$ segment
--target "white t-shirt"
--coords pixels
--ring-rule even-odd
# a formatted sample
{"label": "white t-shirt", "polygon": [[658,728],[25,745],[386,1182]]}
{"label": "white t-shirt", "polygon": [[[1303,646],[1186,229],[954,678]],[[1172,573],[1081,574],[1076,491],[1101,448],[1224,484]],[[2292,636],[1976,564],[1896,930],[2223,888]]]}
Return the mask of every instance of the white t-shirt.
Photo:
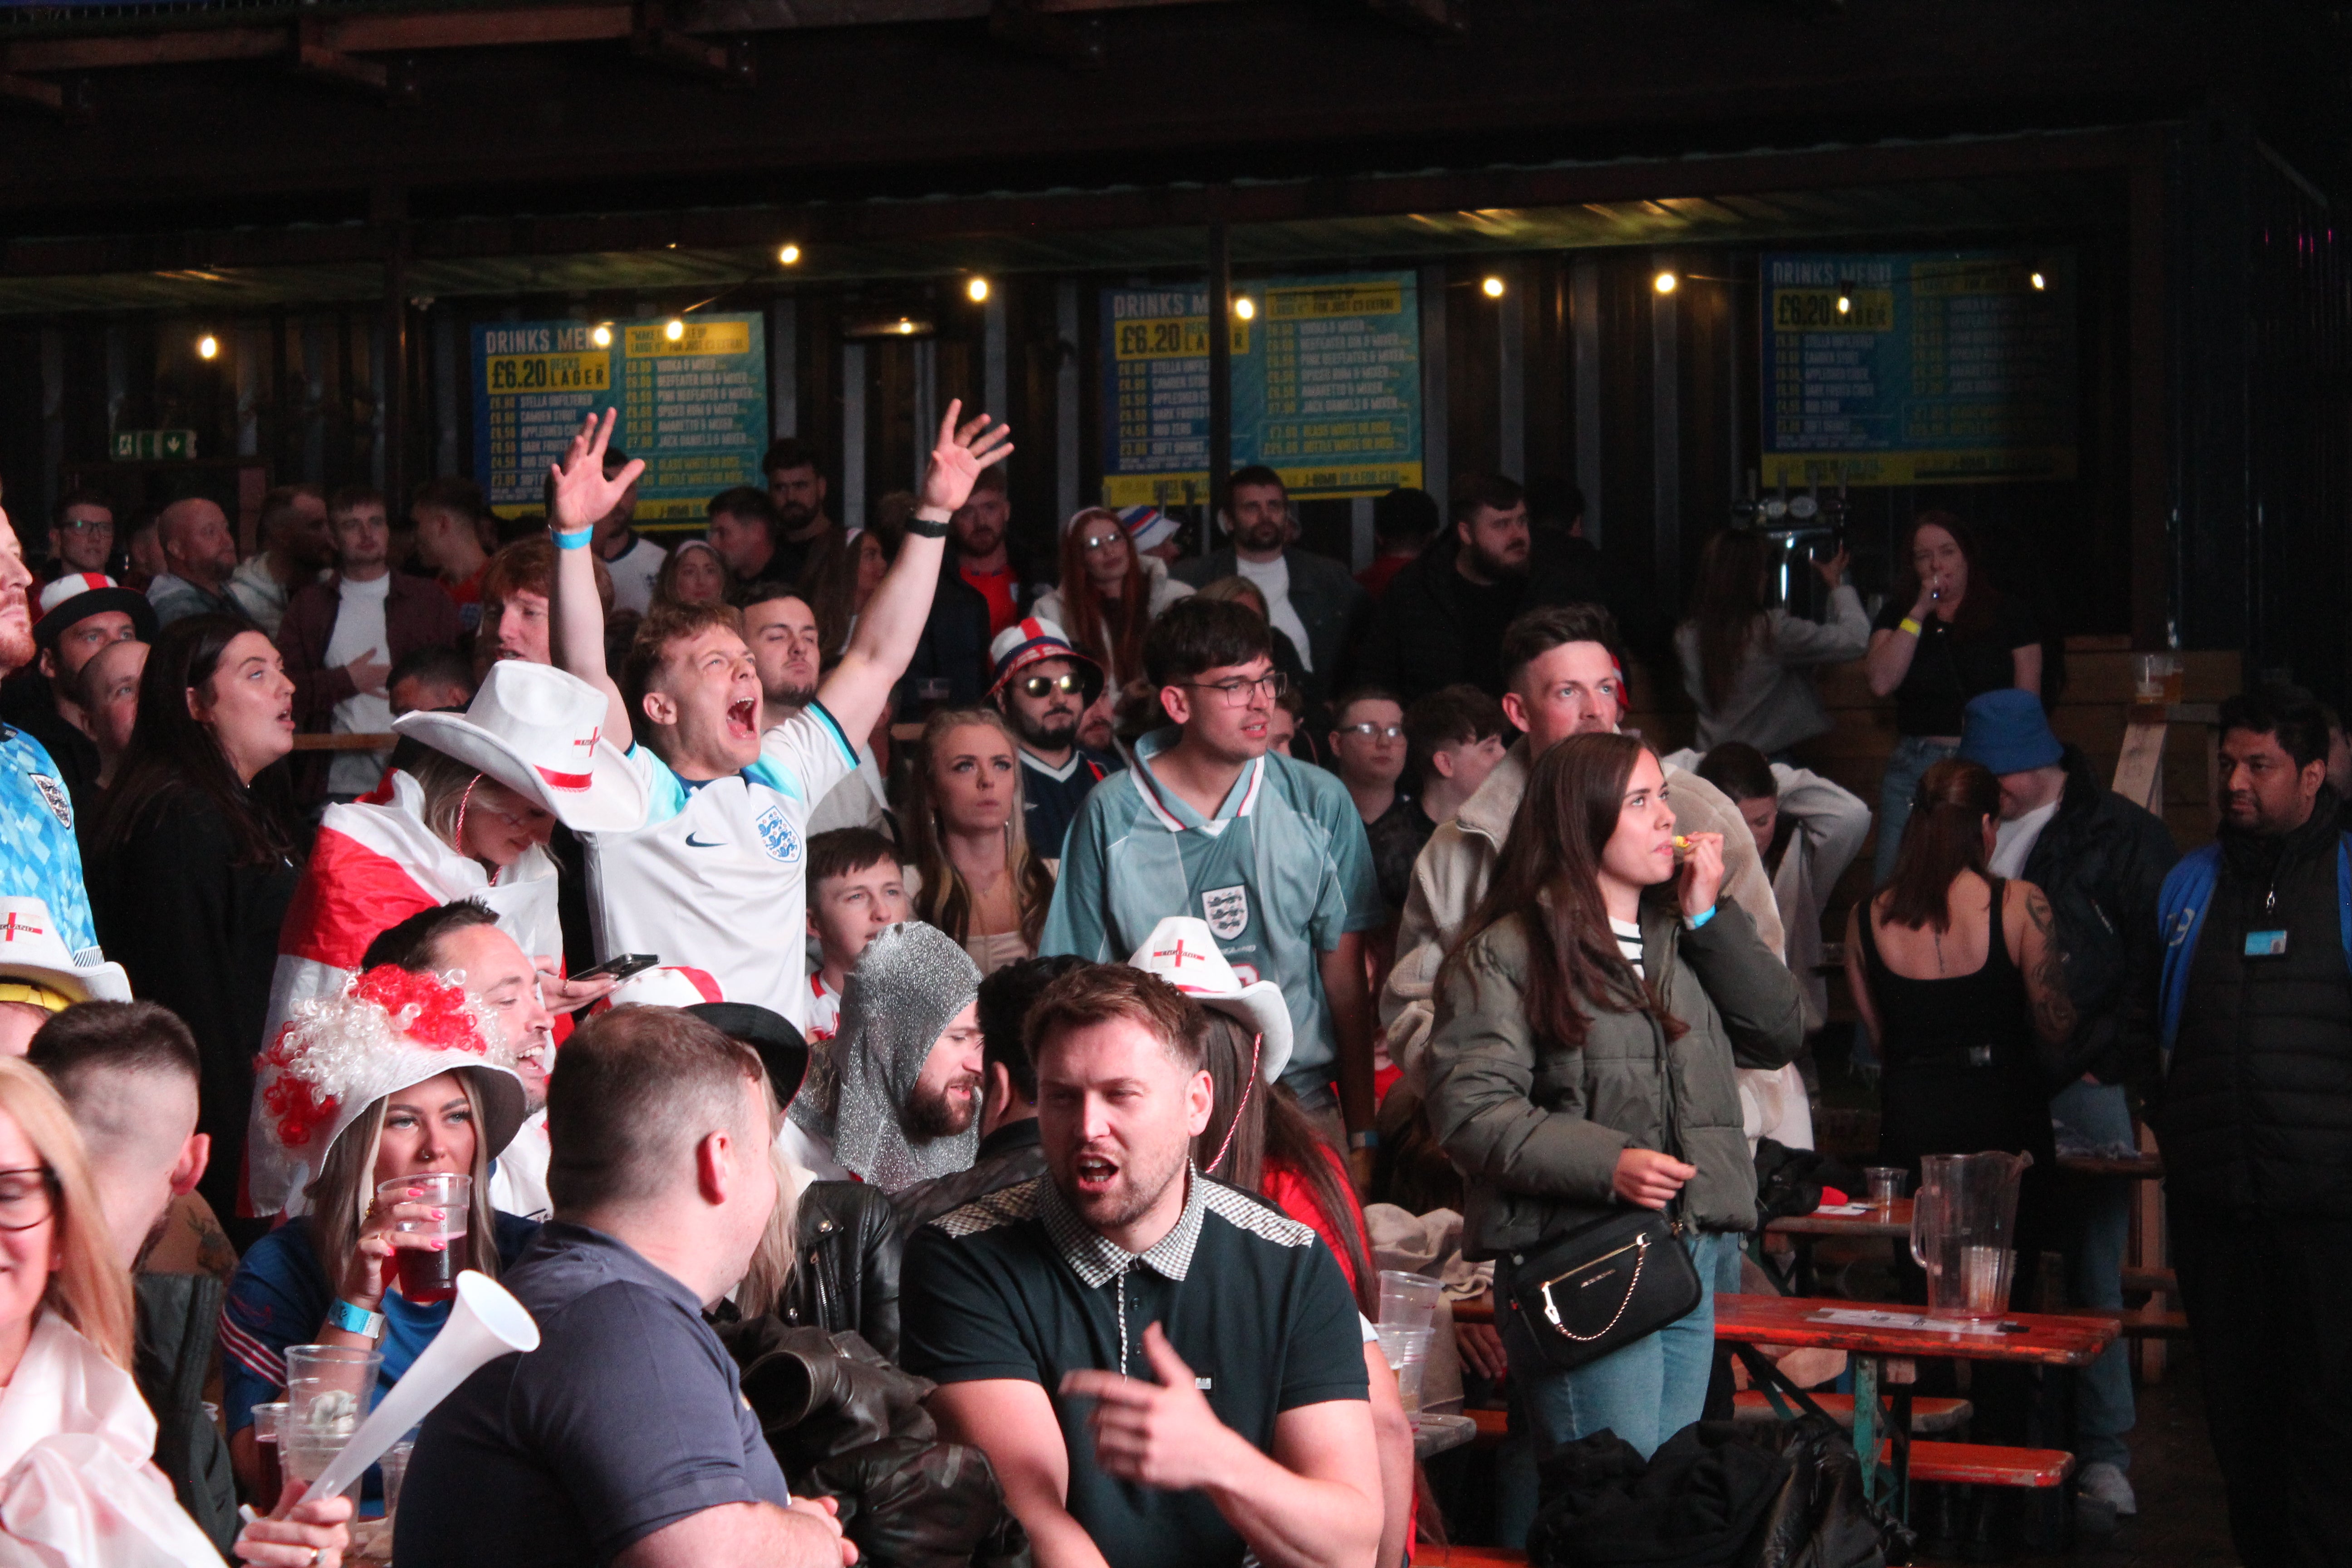
{"label": "white t-shirt", "polygon": [[614,588],[614,609],[645,614],[650,607],[656,578],[664,563],[667,552],[641,534],[633,536],[630,547],[618,557],[604,561]]}
{"label": "white t-shirt", "polygon": [[1288,597],[1288,574],[1286,557],[1278,557],[1271,563],[1255,563],[1236,554],[1236,573],[1257,586],[1267,601],[1271,626],[1286,634],[1296,647],[1302,663],[1311,673],[1313,667],[1313,657],[1306,627]]}
{"label": "white t-shirt", "polygon": [[[367,654],[389,663],[385,612],[392,579],[389,572],[369,582],[343,578],[339,586],[339,608],[324,658],[329,667],[341,668]],[[336,752],[331,765],[328,788],[331,795],[354,797],[376,787],[389,758],[384,752]],[[386,694],[358,692],[336,703],[330,726],[333,733],[388,733],[393,717]]]}
{"label": "white t-shirt", "polygon": [[547,1185],[547,1173],[552,1157],[544,1108],[523,1120],[511,1143],[498,1155],[489,1187],[491,1205],[496,1210],[527,1219],[543,1220],[551,1215],[551,1203]]}
{"label": "white t-shirt", "polygon": [[803,1026],[803,1038],[812,1045],[832,1039],[837,1034],[841,1002],[840,995],[826,986],[821,973],[811,973],[808,978],[810,999],[808,1017]]}
{"label": "white t-shirt", "polygon": [[813,805],[856,765],[856,752],[832,715],[814,700],[800,713],[764,733],[760,758],[740,773],[699,784],[682,780],[644,743],[634,744],[627,756],[647,787],[647,818],[639,829],[583,835],[590,908],[597,958],[640,952],[710,973],[728,1001],[763,1005],[802,1026],[806,1023],[810,998],[805,981],[805,839]]}
{"label": "white t-shirt", "polygon": [[2021,876],[2040,836],[2053,819],[2062,801],[2054,798],[2051,803],[1998,825],[1996,845],[1988,863],[1993,875],[2008,879]]}

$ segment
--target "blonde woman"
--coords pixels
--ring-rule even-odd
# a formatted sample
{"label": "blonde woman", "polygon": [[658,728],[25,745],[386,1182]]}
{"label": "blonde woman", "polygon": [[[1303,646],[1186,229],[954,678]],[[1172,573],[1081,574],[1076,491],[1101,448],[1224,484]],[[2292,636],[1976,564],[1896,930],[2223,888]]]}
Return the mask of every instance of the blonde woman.
{"label": "blonde woman", "polygon": [[[217,1553],[151,1461],[158,1428],[131,1374],[134,1311],[129,1278],[118,1264],[69,1112],[41,1074],[20,1060],[0,1058],[0,1558],[91,1566],[217,1562]],[[329,1564],[339,1562],[351,1505],[337,1498],[299,1506],[289,1520],[257,1521],[236,1542],[237,1556],[247,1563]]]}
{"label": "blonde woman", "polygon": [[377,1185],[402,1177],[456,1173],[472,1177],[466,1236],[448,1242],[458,1267],[495,1276],[536,1234],[536,1224],[491,1210],[488,1199],[490,1163],[511,1141],[525,1114],[525,1092],[509,1051],[457,984],[386,965],[362,973],[341,996],[305,1004],[283,1036],[259,1058],[250,1176],[257,1190],[299,1190],[308,1198],[308,1215],[279,1226],[247,1251],[232,1280],[221,1321],[225,1410],[235,1468],[249,1489],[259,1473],[252,1406],[275,1399],[285,1385],[285,1349],[310,1343],[380,1349],[383,1384],[395,1384],[447,1321],[449,1302],[412,1302],[399,1291],[398,1250],[440,1244],[392,1227],[434,1212],[422,1203],[379,1204]]}
{"label": "blonde woman", "polygon": [[907,815],[911,862],[919,868],[921,885],[916,902],[919,918],[946,932],[964,947],[983,975],[1034,952],[1053,896],[1054,877],[1045,862],[1032,855],[1025,831],[1021,770],[1012,735],[1000,713],[990,708],[940,710],[926,721],[911,808]]}

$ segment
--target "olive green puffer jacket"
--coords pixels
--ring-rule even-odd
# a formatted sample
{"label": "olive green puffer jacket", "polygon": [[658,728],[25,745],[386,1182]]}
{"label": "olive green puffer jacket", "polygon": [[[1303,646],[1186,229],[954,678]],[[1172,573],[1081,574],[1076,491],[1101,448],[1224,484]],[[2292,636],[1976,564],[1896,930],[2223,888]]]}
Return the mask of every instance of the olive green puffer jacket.
{"label": "olive green puffer jacket", "polygon": [[1467,1179],[1465,1248],[1474,1259],[1517,1250],[1624,1206],[1612,1188],[1617,1157],[1627,1146],[1670,1152],[1696,1167],[1672,1213],[1703,1231],[1746,1231],[1755,1226],[1755,1174],[1744,1134],[1734,1067],[1773,1068],[1787,1061],[1803,1038],[1802,1000],[1794,979],[1736,904],[1723,900],[1704,926],[1688,931],[1664,889],[1643,902],[1644,966],[1653,977],[1664,974],[1665,1003],[1688,1031],[1671,1044],[1648,1013],[1591,1011],[1585,1046],[1573,1050],[1539,1037],[1526,1013],[1528,937],[1518,916],[1479,934],[1440,978],[1429,1051],[1427,1110],[1435,1136]]}

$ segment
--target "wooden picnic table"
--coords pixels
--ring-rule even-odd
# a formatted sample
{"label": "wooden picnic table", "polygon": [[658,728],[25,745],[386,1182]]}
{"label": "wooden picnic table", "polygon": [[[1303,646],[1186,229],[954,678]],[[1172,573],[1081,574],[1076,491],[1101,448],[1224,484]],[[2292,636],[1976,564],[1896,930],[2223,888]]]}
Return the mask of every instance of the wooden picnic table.
{"label": "wooden picnic table", "polygon": [[[1952,1328],[1824,1321],[1822,1313],[1880,1310],[1870,1304],[1834,1299],[1724,1294],[1714,1298],[1716,1339],[1741,1345],[1765,1344],[1845,1350],[1853,1373],[1853,1446],[1862,1459],[1865,1496],[1891,1495],[1907,1510],[1911,1418],[1909,1384],[1895,1385],[1890,1421],[1879,1405],[1887,1359],[1921,1357],[2011,1362],[2078,1368],[2095,1360],[2116,1337],[2119,1325],[2108,1317],[2004,1313],[1999,1332]],[[1882,1484],[1881,1433],[1890,1439],[1894,1464]],[[1904,1317],[1925,1316],[1917,1308],[1891,1306],[1882,1310]],[[1783,1393],[1798,1394],[1763,1363],[1764,1377],[1781,1383]]]}
{"label": "wooden picnic table", "polygon": [[1888,1211],[1867,1207],[1860,1214],[1815,1213],[1773,1218],[1765,1225],[1765,1233],[1792,1237],[1795,1259],[1792,1268],[1778,1281],[1799,1296],[1811,1296],[1817,1290],[1812,1250],[1822,1238],[1881,1239],[1908,1243],[1914,1200],[1897,1197]]}

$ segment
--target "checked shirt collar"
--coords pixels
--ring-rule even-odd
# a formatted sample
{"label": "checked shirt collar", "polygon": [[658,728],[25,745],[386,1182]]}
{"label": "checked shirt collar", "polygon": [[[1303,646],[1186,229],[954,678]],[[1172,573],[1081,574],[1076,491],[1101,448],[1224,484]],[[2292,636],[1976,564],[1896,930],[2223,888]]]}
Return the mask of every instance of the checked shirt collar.
{"label": "checked shirt collar", "polygon": [[1088,1289],[1101,1289],[1139,1262],[1175,1284],[1184,1281],[1201,1233],[1204,1212],[1202,1181],[1188,1162],[1186,1201],[1177,1224],[1158,1242],[1141,1253],[1132,1253],[1090,1228],[1070,1205],[1050,1177],[1043,1178],[1045,1216],[1050,1237],[1064,1261]]}

